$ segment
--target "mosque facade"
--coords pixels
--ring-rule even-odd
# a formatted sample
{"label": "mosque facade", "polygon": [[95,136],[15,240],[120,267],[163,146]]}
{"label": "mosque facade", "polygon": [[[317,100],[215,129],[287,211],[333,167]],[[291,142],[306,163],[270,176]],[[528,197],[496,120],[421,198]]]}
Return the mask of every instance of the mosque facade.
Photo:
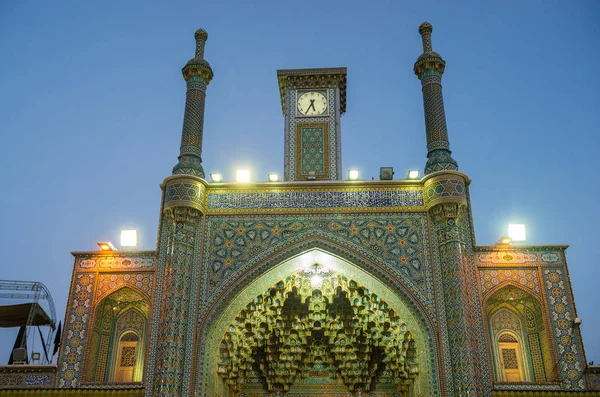
{"label": "mosque facade", "polygon": [[418,28],[424,48],[413,69],[422,86],[427,142],[427,159],[423,178],[394,180],[390,170],[382,169],[379,181],[344,180],[342,174],[341,126],[347,98],[345,68],[279,70],[277,74],[284,122],[284,180],[258,183],[208,182],[201,162],[205,97],[214,73],[204,57],[207,32],[197,30],[195,55],[182,70],[187,87],[180,155],[171,175],[163,181],[157,250],[76,252],[58,363],[54,367],[27,372],[23,367],[18,383],[14,369],[0,369],[1,395],[84,395],[242,397],[285,396],[289,397],[546,396],[600,396],[600,373],[587,366],[563,245],[475,245],[468,179],[451,155],[442,94],[443,58],[431,48],[432,25],[424,23]]}

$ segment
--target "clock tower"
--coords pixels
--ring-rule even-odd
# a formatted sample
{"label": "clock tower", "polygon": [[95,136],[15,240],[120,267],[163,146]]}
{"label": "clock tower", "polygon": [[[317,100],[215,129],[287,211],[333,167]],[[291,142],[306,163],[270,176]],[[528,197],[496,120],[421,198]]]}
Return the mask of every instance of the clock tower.
{"label": "clock tower", "polygon": [[288,181],[305,180],[341,180],[341,141],[340,118],[346,109],[346,68],[327,68],[325,69],[304,69],[282,70],[277,71],[283,113],[285,120],[285,131],[284,180]]}

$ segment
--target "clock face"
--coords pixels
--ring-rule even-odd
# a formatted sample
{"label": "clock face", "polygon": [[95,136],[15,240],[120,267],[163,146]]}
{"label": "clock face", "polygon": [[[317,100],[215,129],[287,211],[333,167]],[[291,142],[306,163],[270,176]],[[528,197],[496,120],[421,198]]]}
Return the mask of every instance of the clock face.
{"label": "clock face", "polygon": [[297,105],[299,113],[305,116],[315,116],[323,114],[327,109],[327,100],[325,96],[319,92],[311,91],[312,92],[307,92],[301,95],[298,99]]}

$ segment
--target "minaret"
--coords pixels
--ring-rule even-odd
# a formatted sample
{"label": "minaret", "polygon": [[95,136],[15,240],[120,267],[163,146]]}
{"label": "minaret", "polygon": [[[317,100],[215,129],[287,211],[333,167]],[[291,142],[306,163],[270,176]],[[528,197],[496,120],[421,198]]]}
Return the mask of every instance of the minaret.
{"label": "minaret", "polygon": [[468,396],[491,397],[491,379],[484,335],[481,303],[472,287],[477,284],[473,254],[474,237],[472,232],[468,193],[469,178],[458,170],[457,163],[452,159],[446,129],[441,81],[445,63],[438,53],[432,52],[431,43],[432,25],[426,22],[419,26],[424,52],[415,63],[414,70],[421,81],[424,101],[427,138],[428,158],[423,179],[425,202],[432,231],[432,250],[435,265],[440,275],[439,283],[441,294],[438,298],[439,305],[437,312],[439,323],[443,356],[446,369],[445,378],[446,396]]}
{"label": "minaret", "polygon": [[180,149],[179,162],[173,169],[173,174],[185,174],[194,175],[203,178],[205,177],[201,159],[206,88],[214,76],[209,64],[204,58],[204,48],[208,35],[205,30],[200,29],[195,32],[196,46],[195,57],[189,60],[182,70],[182,73],[187,85],[186,101],[182,136]]}
{"label": "minaret", "polygon": [[417,76],[421,80],[425,115],[428,157],[425,169],[425,174],[443,170],[459,170],[456,162],[451,156],[447,131],[442,91],[441,79],[445,68],[445,62],[439,54],[433,51],[431,41],[432,25],[424,21],[419,28],[419,32],[422,36],[423,54],[419,56],[414,66],[414,71]]}
{"label": "minaret", "polygon": [[159,234],[158,261],[156,280],[155,305],[153,309],[153,325],[151,331],[151,346],[146,374],[146,396],[176,396],[191,395],[190,389],[196,325],[199,263],[203,218],[205,211],[204,200],[206,185],[201,161],[202,135],[206,86],[211,82],[213,74],[209,64],[203,59],[205,42],[208,36],[205,30],[200,29],[195,33],[196,45],[195,57],[186,63],[182,71],[187,87],[186,102],[179,161],[173,170],[173,175],[166,178],[161,187],[163,191],[163,200]]}

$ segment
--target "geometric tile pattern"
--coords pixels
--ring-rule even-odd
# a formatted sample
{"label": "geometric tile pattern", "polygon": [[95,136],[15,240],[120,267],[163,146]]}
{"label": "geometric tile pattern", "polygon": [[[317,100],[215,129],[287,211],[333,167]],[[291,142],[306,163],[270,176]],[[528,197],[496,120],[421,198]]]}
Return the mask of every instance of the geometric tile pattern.
{"label": "geometric tile pattern", "polygon": [[152,296],[152,285],[153,273],[137,273],[117,274],[103,273],[99,275],[99,282],[97,294],[97,299],[99,300],[103,298],[109,291],[113,291],[125,285],[132,287],[138,291],[144,292],[148,298]]}
{"label": "geometric tile pattern", "polygon": [[207,227],[204,258],[208,271],[203,273],[201,292],[203,301],[209,303],[251,264],[293,242],[301,240],[319,231],[349,247],[355,247],[373,260],[382,263],[403,278],[420,300],[427,303],[432,303],[433,291],[432,277],[429,263],[426,234],[426,219],[422,213],[388,214],[373,214],[368,217],[352,214],[343,215],[269,216],[259,217],[210,217]]}
{"label": "geometric tile pattern", "polygon": [[179,161],[173,169],[173,174],[185,174],[192,175],[204,178],[204,171],[201,164],[202,160],[201,158],[205,104],[206,88],[213,76],[212,70],[207,61],[203,59],[204,53],[204,47],[208,36],[204,30],[198,30],[195,35],[196,41],[196,46],[195,57],[190,60],[182,70],[183,76],[187,84],[187,88],[184,119],[180,151]]}
{"label": "geometric tile pattern", "polygon": [[192,280],[194,276],[191,272],[193,265],[197,236],[200,230],[198,226],[202,215],[196,209],[187,207],[173,207],[165,210],[165,218],[170,219],[174,225],[174,233],[171,238],[170,254],[165,263],[165,279],[162,286],[164,295],[161,302],[157,302],[161,307],[161,315],[158,325],[158,335],[156,357],[153,383],[154,393],[163,396],[180,396],[188,385],[184,385],[184,373],[186,369],[186,346],[191,343],[190,336],[194,334],[187,326],[189,318],[194,316],[190,314],[190,301],[193,297],[192,291],[193,287]]}
{"label": "geometric tile pattern", "polygon": [[69,388],[78,387],[79,385],[83,363],[84,346],[86,340],[91,307],[95,281],[95,274],[91,273],[85,273],[83,274],[77,274],[74,279],[74,285],[71,292],[70,307],[65,322],[65,327],[59,362],[58,387],[63,388]]}
{"label": "geometric tile pattern", "polygon": [[462,230],[461,216],[464,209],[462,205],[452,202],[439,204],[430,209],[430,213],[434,223],[434,232],[437,236],[435,244],[438,248],[439,262],[441,269],[443,285],[443,303],[445,307],[447,326],[447,335],[442,335],[442,340],[451,341],[449,345],[451,369],[450,373],[453,379],[453,395],[465,395],[469,394],[487,396],[490,392],[480,380],[475,368],[480,368],[479,356],[481,353],[475,328],[481,321],[472,315],[478,308],[473,306],[475,299],[469,293],[469,280],[466,273],[472,270],[468,263],[465,253],[465,244],[463,237],[469,230]]}
{"label": "geometric tile pattern", "polygon": [[573,322],[576,316],[573,308],[571,291],[568,287],[569,283],[563,270],[559,268],[547,268],[543,270],[543,276],[546,295],[555,342],[557,349],[560,372],[564,388],[572,390],[582,390],[586,388],[585,380],[583,371],[586,365],[583,359],[583,355],[578,346],[579,345],[580,335],[576,335]]}
{"label": "geometric tile pattern", "polygon": [[434,204],[438,200],[451,197],[464,198],[466,193],[466,188],[464,179],[461,177],[450,177],[446,176],[442,179],[434,178],[434,179],[426,181],[423,193],[425,205],[430,206]]}
{"label": "geometric tile pattern", "polygon": [[517,283],[534,293],[538,298],[541,294],[541,289],[537,269],[518,269],[513,268],[509,269],[479,269],[479,275],[482,291],[482,296],[485,296],[492,289],[499,285],[509,282]]}
{"label": "geometric tile pattern", "polygon": [[296,155],[297,167],[296,174],[299,180],[308,178],[310,171],[314,172],[316,177],[328,179],[329,163],[329,151],[327,135],[327,123],[302,124],[298,123],[296,126],[297,130],[296,145],[297,154]]}
{"label": "geometric tile pattern", "polygon": [[432,26],[424,22],[419,29],[423,42],[423,54],[419,57],[414,66],[414,72],[421,81],[422,87],[425,118],[428,155],[428,160],[425,169],[425,175],[436,171],[451,170],[459,170],[456,162],[451,156],[447,131],[442,91],[441,78],[445,68],[445,63],[441,56],[432,50],[431,39]]}

